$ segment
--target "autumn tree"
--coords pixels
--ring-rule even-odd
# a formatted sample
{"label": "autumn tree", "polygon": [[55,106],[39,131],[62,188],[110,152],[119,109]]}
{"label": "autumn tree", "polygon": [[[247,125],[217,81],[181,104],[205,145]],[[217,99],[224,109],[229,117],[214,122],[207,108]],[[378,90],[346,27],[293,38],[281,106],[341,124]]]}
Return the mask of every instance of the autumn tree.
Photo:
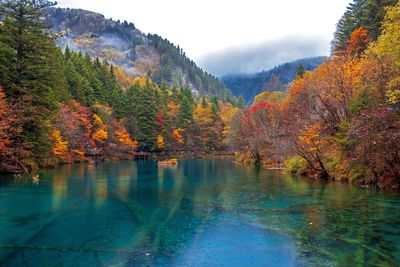
{"label": "autumn tree", "polygon": [[399,111],[391,106],[386,104],[381,106],[368,108],[364,110],[353,120],[347,133],[348,143],[347,151],[355,164],[363,164],[367,170],[364,176],[369,179],[368,183],[379,185],[381,187],[400,186],[400,116]]}
{"label": "autumn tree", "polygon": [[223,124],[222,134],[223,140],[223,144],[225,148],[228,148],[229,142],[229,136],[231,133],[233,129],[232,128],[231,122],[234,117],[239,111],[240,109],[234,106],[230,103],[226,103],[220,102],[220,108],[219,106],[220,111],[220,115],[219,116]]}
{"label": "autumn tree", "polygon": [[185,144],[185,140],[183,136],[182,137],[182,132],[184,132],[184,129],[180,128],[176,129],[173,129],[172,135],[175,140],[177,144],[181,145]]}
{"label": "autumn tree", "polygon": [[93,128],[92,122],[93,112],[79,103],[74,101],[72,101],[69,105],[63,104],[60,105],[60,109],[56,117],[55,122],[56,127],[60,130],[62,136],[68,143],[69,148],[73,157],[76,157],[76,159],[83,159],[86,153],[90,152],[95,146],[95,142],[92,138],[92,134]]}
{"label": "autumn tree", "polygon": [[197,150],[214,150],[219,149],[222,143],[223,135],[223,122],[216,112],[218,112],[216,108],[212,105],[219,105],[216,103],[209,103],[204,98],[201,104],[197,104],[194,109],[193,124],[190,129],[191,133],[191,138],[194,139],[194,144]]}
{"label": "autumn tree", "polygon": [[280,122],[277,117],[278,107],[274,104],[264,101],[260,101],[260,102],[250,107],[246,114],[243,117],[241,127],[241,134],[243,139],[243,143],[251,154],[256,164],[261,163],[261,160],[266,158],[273,159],[275,155],[275,150],[277,143],[276,141],[280,134],[279,125]]}
{"label": "autumn tree", "polygon": [[113,71],[115,75],[115,77],[116,79],[121,86],[126,89],[130,88],[135,82],[134,78],[129,76],[130,75],[126,74],[122,68],[118,66],[113,66],[112,72]]}
{"label": "autumn tree", "polygon": [[346,51],[351,36],[354,31],[360,28],[367,29],[369,38],[375,41],[381,33],[381,27],[388,7],[396,5],[399,1],[395,0],[355,0],[349,6],[347,10],[338,23],[333,42],[333,51],[334,53]]}
{"label": "autumn tree", "polygon": [[138,142],[133,140],[132,139],[129,133],[126,129],[118,129],[115,131],[117,138],[117,140],[122,144],[128,146],[133,150],[134,150],[137,148]]}
{"label": "autumn tree", "polygon": [[334,134],[338,131],[338,127],[341,121],[350,119],[351,117],[350,103],[356,92],[356,83],[360,75],[359,62],[356,60],[352,60],[342,57],[336,57],[320,66],[315,71],[304,76],[304,91],[302,94],[308,98],[306,105],[308,105],[311,115],[318,116],[324,126],[323,128],[330,134]]}
{"label": "autumn tree", "polygon": [[367,29],[359,28],[352,33],[347,47],[347,51],[348,55],[357,57],[361,56],[362,52],[367,48],[369,43],[371,42],[371,38],[369,37]]}
{"label": "autumn tree", "polygon": [[68,157],[68,142],[64,140],[62,136],[60,131],[58,129],[54,129],[52,132],[52,136],[54,143],[52,150],[52,151],[56,157],[57,157],[62,161],[66,161]]}
{"label": "autumn tree", "polygon": [[157,138],[157,147],[159,150],[163,150],[165,148],[165,144],[164,137],[162,135],[158,135]]}
{"label": "autumn tree", "polygon": [[22,129],[21,128],[22,121],[18,116],[18,106],[8,103],[5,98],[5,94],[2,88],[0,86],[0,173],[5,172],[18,172],[22,170],[27,171],[25,165],[18,159],[18,155],[23,155],[29,152],[24,150],[24,148],[18,147],[18,137],[21,133]]}
{"label": "autumn tree", "polygon": [[101,117],[96,114],[94,114],[93,117],[93,132],[92,139],[99,144],[103,144],[108,138],[108,133],[102,120]]}
{"label": "autumn tree", "polygon": [[305,127],[305,129],[301,130],[299,134],[297,142],[294,143],[297,154],[307,161],[309,167],[313,169],[314,173],[318,174],[324,178],[330,177],[323,161],[324,146],[326,143],[322,134],[321,126],[317,122],[312,124]]}
{"label": "autumn tree", "polygon": [[[388,9],[386,17],[383,23],[383,33],[379,38],[375,46],[372,47],[369,59],[372,59],[374,65],[381,67],[376,74],[380,76],[375,79],[380,84],[374,83],[374,85],[384,85],[383,93],[384,91],[388,99],[391,103],[396,103],[400,102],[400,45],[398,41],[400,37],[400,4],[395,5],[397,6]],[[374,81],[370,81],[371,84]]]}
{"label": "autumn tree", "polygon": [[129,158],[137,149],[139,144],[138,143],[138,142],[132,139],[131,135],[124,126],[123,122],[114,120],[111,124],[112,124],[113,132],[110,133],[110,144],[108,148],[112,153],[113,151],[113,155],[110,155],[111,157],[116,156],[122,157],[121,156]]}

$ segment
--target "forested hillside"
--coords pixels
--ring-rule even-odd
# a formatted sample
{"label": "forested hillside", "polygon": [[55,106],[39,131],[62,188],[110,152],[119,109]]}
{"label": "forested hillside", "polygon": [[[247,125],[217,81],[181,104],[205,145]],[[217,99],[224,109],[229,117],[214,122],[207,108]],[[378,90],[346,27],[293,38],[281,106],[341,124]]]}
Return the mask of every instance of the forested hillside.
{"label": "forested hillside", "polygon": [[299,75],[290,85],[287,94],[280,94],[265,92],[256,97],[255,103],[249,109],[235,115],[232,124],[231,140],[242,153],[240,159],[244,161],[262,162],[274,166],[284,166],[293,173],[305,174],[368,185],[372,184],[381,188],[399,188],[400,184],[400,23],[400,4],[395,1],[355,0],[338,24],[331,58],[313,71]]}
{"label": "forested hillside", "polygon": [[[4,21],[0,26],[0,172],[28,172],[35,169],[52,166],[58,163],[95,160],[130,158],[137,150],[175,153],[180,151],[193,152],[207,152],[225,148],[230,119],[238,108],[215,97],[199,97],[187,88],[176,85],[171,86],[167,83],[157,84],[148,77],[131,77],[124,72],[124,68],[114,66],[104,59],[67,48],[63,51],[55,45],[56,37],[51,33],[42,18],[52,3],[42,0],[8,0],[0,2],[0,11]],[[132,25],[105,21],[100,16],[100,21],[78,16],[78,20],[65,21],[63,17],[56,16],[59,24],[74,26],[76,35],[100,27],[103,33],[110,32],[131,43],[140,43],[140,35]],[[115,34],[116,29],[131,31],[132,35],[125,37],[125,33]],[[51,9],[62,14],[65,10]],[[98,14],[88,13],[95,18],[99,18]],[[147,38],[141,42],[149,42]],[[69,11],[84,14],[79,11]],[[134,53],[129,56],[135,58]]]}
{"label": "forested hillside", "polygon": [[88,11],[77,9],[47,8],[46,13],[47,23],[52,27],[53,31],[59,35],[56,41],[57,45],[64,49],[68,46],[71,50],[87,53],[92,57],[97,57],[121,68],[129,75],[133,77],[142,76],[147,76],[159,85],[166,81],[169,85],[188,89],[197,94],[205,96],[215,96],[231,101],[232,96],[229,90],[216,78],[200,69],[193,61],[188,58],[180,47],[157,35],[151,34],[146,35],[136,28],[133,23],[123,22],[106,19],[103,15]]}
{"label": "forested hillside", "polygon": [[293,81],[299,68],[305,71],[313,70],[323,63],[326,58],[324,57],[317,57],[313,58],[307,58],[280,65],[270,70],[263,71],[255,74],[243,74],[229,75],[222,77],[222,81],[232,92],[236,96],[242,96],[247,104],[251,104],[251,102],[255,96],[266,90],[273,91],[286,91],[289,83]]}

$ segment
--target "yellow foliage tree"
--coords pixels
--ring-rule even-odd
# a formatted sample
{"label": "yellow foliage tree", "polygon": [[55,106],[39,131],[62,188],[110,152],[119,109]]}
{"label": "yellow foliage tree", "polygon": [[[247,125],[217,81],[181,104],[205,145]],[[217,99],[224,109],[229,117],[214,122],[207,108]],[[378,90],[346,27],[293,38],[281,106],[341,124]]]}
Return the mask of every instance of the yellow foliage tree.
{"label": "yellow foliage tree", "polygon": [[389,102],[394,104],[400,102],[400,41],[400,2],[396,6],[388,8],[387,13],[385,19],[383,23],[383,33],[378,39],[375,45],[371,49],[371,53],[379,58],[379,61],[388,61],[387,67],[383,71],[385,76],[389,76],[389,78],[386,82],[386,91],[387,97]]}
{"label": "yellow foliage tree", "polygon": [[135,77],[133,80],[133,84],[135,84],[139,85],[139,87],[143,89],[144,88],[145,88],[147,84],[151,82],[149,79],[150,78],[144,77]]}
{"label": "yellow foliage tree", "polygon": [[130,88],[134,83],[134,78],[126,74],[122,68],[118,66],[113,66],[116,79],[121,86],[126,89]]}
{"label": "yellow foliage tree", "polygon": [[319,123],[314,123],[307,127],[305,130],[301,131],[298,137],[297,151],[301,157],[305,159],[311,168],[318,172],[323,177],[327,177],[328,173],[324,165],[322,157],[323,157],[323,146],[327,144],[327,141],[323,137],[321,133],[321,127]]}
{"label": "yellow foliage tree", "polygon": [[270,103],[278,103],[282,101],[284,99],[285,95],[283,92],[275,91],[276,92],[265,91],[259,94],[260,95],[255,96],[254,100],[254,104],[256,104],[262,101],[266,101]]}
{"label": "yellow foliage tree", "polygon": [[162,135],[158,135],[157,138],[157,148],[162,149],[165,147],[165,143],[164,139]]}
{"label": "yellow foliage tree", "polygon": [[227,103],[222,103],[219,105],[220,113],[220,117],[224,124],[224,127],[223,134],[225,138],[227,135],[231,130],[231,122],[234,116],[234,115],[240,110],[232,105],[233,104]]}
{"label": "yellow foliage tree", "polygon": [[106,130],[102,129],[97,129],[99,130],[95,131],[92,137],[94,141],[101,143],[104,143],[108,138],[108,134]]}
{"label": "yellow foliage tree", "polygon": [[93,124],[94,126],[99,127],[99,128],[104,126],[104,124],[102,120],[99,115],[94,114],[93,117],[93,121],[94,119]]}
{"label": "yellow foliage tree", "polygon": [[321,133],[319,124],[315,123],[306,129],[302,131],[301,132],[298,138],[300,142],[300,144],[310,152],[317,152],[320,146],[324,142],[320,139],[320,135]]}
{"label": "yellow foliage tree", "polygon": [[212,112],[210,104],[205,107],[200,106],[202,105],[197,105],[194,109],[193,115],[195,123],[200,124],[207,124],[212,123],[213,119],[212,116]]}
{"label": "yellow foliage tree", "polygon": [[54,154],[55,155],[61,159],[65,159],[67,157],[68,153],[68,142],[63,140],[62,136],[60,131],[56,129],[55,128],[52,132],[52,137],[54,141],[54,145],[52,151]]}
{"label": "yellow foliage tree", "polygon": [[101,117],[96,114],[94,114],[92,118],[93,118],[93,125],[96,129],[97,128],[92,135],[92,139],[96,142],[100,143],[104,143],[108,138],[108,133],[105,129],[105,127],[104,123],[101,118]]}

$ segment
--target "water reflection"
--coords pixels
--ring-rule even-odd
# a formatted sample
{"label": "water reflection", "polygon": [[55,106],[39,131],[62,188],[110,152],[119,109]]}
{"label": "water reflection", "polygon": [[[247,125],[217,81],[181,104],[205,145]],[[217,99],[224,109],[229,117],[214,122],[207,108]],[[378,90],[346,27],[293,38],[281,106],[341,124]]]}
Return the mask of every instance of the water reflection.
{"label": "water reflection", "polygon": [[83,266],[114,265],[126,266],[137,265],[186,265],[191,266],[218,265],[241,266],[358,266],[397,266],[400,261],[400,201],[399,197],[345,185],[292,177],[258,168],[239,166],[228,160],[189,160],[180,162],[178,168],[160,168],[153,161],[125,162],[67,166],[42,174],[40,185],[8,179],[0,185],[0,266],[47,266],[64,265]]}
{"label": "water reflection", "polygon": [[52,181],[52,198],[53,210],[55,210],[59,208],[62,203],[63,198],[68,195],[68,187],[66,182],[66,178],[65,176],[55,175]]}

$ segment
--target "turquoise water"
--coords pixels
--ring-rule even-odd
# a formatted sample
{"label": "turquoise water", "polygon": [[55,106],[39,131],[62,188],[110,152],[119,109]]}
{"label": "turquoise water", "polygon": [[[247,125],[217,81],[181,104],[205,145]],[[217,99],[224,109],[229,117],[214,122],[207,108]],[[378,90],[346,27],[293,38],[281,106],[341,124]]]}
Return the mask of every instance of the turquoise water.
{"label": "turquoise water", "polygon": [[400,199],[396,194],[380,193],[373,190],[288,176],[277,172],[237,165],[229,160],[185,160],[176,168],[158,168],[154,161],[127,162],[66,166],[41,174],[40,184],[35,184],[29,180],[1,178],[0,186],[0,266],[237,266],[398,266],[400,262]]}

